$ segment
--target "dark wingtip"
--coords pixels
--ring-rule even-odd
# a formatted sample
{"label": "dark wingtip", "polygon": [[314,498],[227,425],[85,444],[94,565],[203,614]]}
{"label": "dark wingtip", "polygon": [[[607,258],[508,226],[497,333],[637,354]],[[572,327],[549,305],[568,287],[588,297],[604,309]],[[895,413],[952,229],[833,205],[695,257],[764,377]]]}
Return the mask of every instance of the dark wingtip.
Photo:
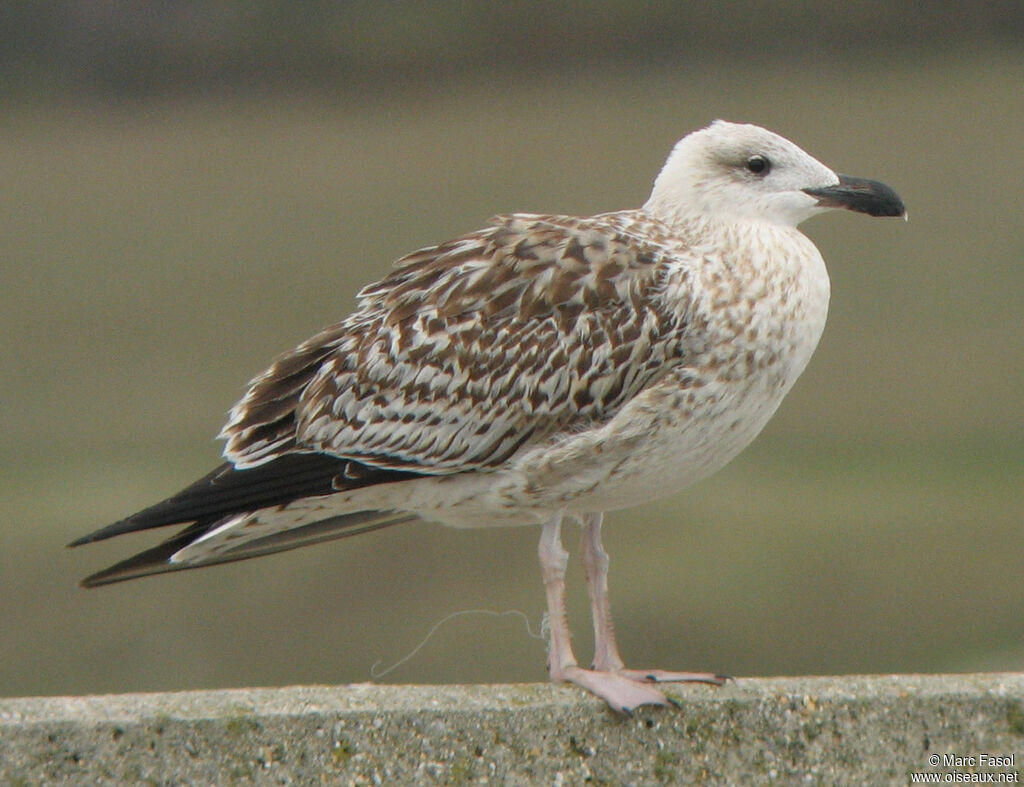
{"label": "dark wingtip", "polygon": [[204,532],[209,522],[200,521],[177,533],[167,540],[157,545],[86,577],[79,582],[79,586],[86,589],[107,585],[135,578],[177,570],[191,567],[172,564],[170,559],[174,552],[191,542]]}
{"label": "dark wingtip", "polygon": [[[251,469],[237,470],[229,463],[224,463],[174,496],[71,542],[70,547],[96,542],[123,534],[205,519],[211,520],[224,516],[287,503],[298,498],[328,495],[341,490],[412,478],[420,474],[411,471],[387,469],[365,466],[351,460],[317,453],[292,453]],[[361,470],[357,477],[352,475],[353,467]]]}
{"label": "dark wingtip", "polygon": [[96,533],[91,533],[85,536],[80,537],[66,544],[66,548],[73,548],[99,540]]}
{"label": "dark wingtip", "polygon": [[[88,576],[78,582],[78,587],[84,589],[90,589],[104,586],[146,575],[144,574],[122,574],[121,572],[108,569]],[[147,573],[164,573],[159,571],[151,571]]]}
{"label": "dark wingtip", "polygon": [[78,538],[67,544],[67,548],[73,548],[79,546],[104,540],[119,535],[139,529],[133,516],[116,522]]}
{"label": "dark wingtip", "polygon": [[185,565],[170,563],[171,556],[203,534],[224,517],[282,505],[299,498],[325,496],[346,489],[413,478],[421,474],[406,471],[366,467],[358,477],[350,477],[354,461],[322,454],[291,454],[252,469],[237,470],[226,463],[175,496],[124,519],[76,539],[66,546],[72,548],[132,532],[176,524],[193,523],[164,543],[81,580],[80,587],[90,588],[145,576],[255,557],[339,537],[365,532],[404,520],[400,518],[381,518],[378,511],[325,519],[275,535],[246,542],[249,548],[233,550],[217,558]]}
{"label": "dark wingtip", "polygon": [[165,573],[176,570],[178,567],[166,561],[155,560],[145,564],[134,564],[130,559],[88,576],[78,582],[78,588],[89,589],[106,586],[141,577]]}

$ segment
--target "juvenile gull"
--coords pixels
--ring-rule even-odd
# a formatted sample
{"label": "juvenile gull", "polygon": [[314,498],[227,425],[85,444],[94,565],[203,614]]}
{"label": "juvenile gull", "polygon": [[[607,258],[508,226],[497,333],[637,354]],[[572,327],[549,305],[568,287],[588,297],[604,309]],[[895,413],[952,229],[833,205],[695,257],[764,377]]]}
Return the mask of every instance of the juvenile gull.
{"label": "juvenile gull", "polygon": [[[73,542],[74,546],[134,531],[177,524],[187,526],[165,542],[83,580],[85,587],[254,557],[419,519],[460,527],[532,524],[541,526],[539,553],[550,618],[549,677],[585,687],[618,710],[668,702],[654,684],[661,681],[723,682],[718,674],[625,669],[615,639],[607,587],[608,559],[600,541],[602,514],[675,492],[724,466],[759,433],[805,367],[824,328],[830,283],[818,250],[795,226],[828,208],[845,208],[875,216],[905,216],[902,199],[882,183],[836,174],[789,141],[757,126],[717,121],[677,143],[643,208],[585,217],[521,214],[497,216],[483,229],[403,257],[386,278],[361,290],[356,312],[285,354],[253,381],[222,431],[226,462],[179,494]],[[582,524],[582,555],[596,635],[593,669],[580,668],[571,648],[565,601],[566,554],[559,535],[565,519]]]}

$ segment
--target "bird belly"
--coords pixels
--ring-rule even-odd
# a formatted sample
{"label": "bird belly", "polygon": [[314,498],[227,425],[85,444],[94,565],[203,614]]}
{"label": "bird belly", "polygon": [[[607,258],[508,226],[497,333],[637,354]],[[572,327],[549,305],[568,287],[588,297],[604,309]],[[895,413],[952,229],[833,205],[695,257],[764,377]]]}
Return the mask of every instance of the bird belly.
{"label": "bird belly", "polygon": [[[601,447],[601,452],[608,455],[604,464],[606,472],[601,482],[572,502],[568,509],[579,512],[612,510],[640,504],[674,493],[707,477],[723,467],[755,439],[779,406],[786,390],[755,380],[742,383],[714,382],[703,385],[695,398],[684,387],[660,392],[665,400],[656,414],[632,424],[615,425]],[[617,430],[623,429],[626,444],[637,447],[622,451]]]}
{"label": "bird belly", "polygon": [[413,495],[419,516],[457,527],[475,527],[540,524],[559,514],[578,514],[624,508],[667,496],[716,472],[747,446],[764,427],[801,371],[802,365],[782,373],[753,374],[742,380],[696,380],[683,369],[640,395],[607,424],[522,450],[508,466],[490,473],[462,474],[424,485]]}

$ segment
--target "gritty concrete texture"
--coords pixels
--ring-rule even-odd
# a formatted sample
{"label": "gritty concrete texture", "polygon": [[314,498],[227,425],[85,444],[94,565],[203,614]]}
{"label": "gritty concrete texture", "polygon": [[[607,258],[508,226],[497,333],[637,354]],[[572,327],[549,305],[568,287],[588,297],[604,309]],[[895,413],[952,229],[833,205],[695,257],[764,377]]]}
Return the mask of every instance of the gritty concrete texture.
{"label": "gritty concrete texture", "polygon": [[[1024,673],[987,675],[740,679],[722,688],[692,685],[669,688],[680,707],[640,709],[630,717],[614,714],[599,701],[574,688],[543,685],[302,687],[102,696],[0,699],[0,781],[3,785],[102,784],[184,785],[277,784],[696,784],[906,785],[914,772],[937,774],[941,784],[969,781],[945,774],[991,773],[1014,782],[1024,761]],[[982,754],[1014,759],[995,766],[979,760]]]}

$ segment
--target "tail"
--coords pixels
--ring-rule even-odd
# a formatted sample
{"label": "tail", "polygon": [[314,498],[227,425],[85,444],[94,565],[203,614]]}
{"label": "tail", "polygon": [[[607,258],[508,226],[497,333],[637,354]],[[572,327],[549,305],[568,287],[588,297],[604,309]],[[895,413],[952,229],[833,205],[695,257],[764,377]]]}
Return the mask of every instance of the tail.
{"label": "tail", "polygon": [[361,511],[339,514],[330,507],[330,496],[338,492],[419,477],[416,473],[373,468],[354,461],[318,454],[289,454],[262,465],[241,471],[226,463],[172,497],[70,543],[72,547],[131,532],[177,524],[189,525],[162,543],[82,580],[82,587],[93,587],[160,573],[195,568],[251,558],[359,534],[415,519],[413,514],[391,511]]}

